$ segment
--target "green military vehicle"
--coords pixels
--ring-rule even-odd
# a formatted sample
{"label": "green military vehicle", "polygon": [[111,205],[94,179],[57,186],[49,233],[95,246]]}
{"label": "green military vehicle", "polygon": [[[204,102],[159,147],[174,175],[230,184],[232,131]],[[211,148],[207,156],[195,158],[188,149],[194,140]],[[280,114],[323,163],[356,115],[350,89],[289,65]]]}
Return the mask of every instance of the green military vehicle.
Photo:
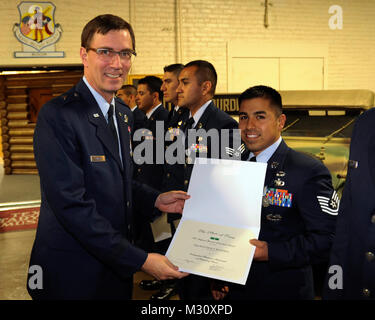
{"label": "green military vehicle", "polygon": [[330,171],[332,175],[333,186],[339,193],[341,192],[345,181],[349,156],[350,139],[356,118],[364,111],[374,106],[374,92],[367,90],[320,90],[318,91],[282,91],[284,112],[287,116],[287,121],[282,134],[283,138],[289,146],[295,149],[312,155],[321,160],[327,167]]}
{"label": "green military vehicle", "polygon": [[[287,117],[287,121],[282,134],[283,138],[290,147],[313,156],[319,159],[325,164],[332,174],[333,185],[336,190],[341,193],[345,180],[349,155],[350,139],[355,120],[362,112],[373,107],[375,103],[375,96],[374,92],[367,90],[313,90],[309,91],[280,91],[283,102],[283,111]],[[214,97],[215,104],[222,110],[230,114],[238,121],[238,94],[219,94]]]}

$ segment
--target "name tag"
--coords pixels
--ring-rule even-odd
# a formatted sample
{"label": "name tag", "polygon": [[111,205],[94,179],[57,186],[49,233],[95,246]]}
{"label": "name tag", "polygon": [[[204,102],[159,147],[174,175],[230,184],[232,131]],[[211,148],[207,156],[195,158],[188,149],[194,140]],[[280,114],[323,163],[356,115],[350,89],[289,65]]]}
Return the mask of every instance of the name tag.
{"label": "name tag", "polygon": [[90,161],[93,162],[105,162],[106,160],[105,156],[103,155],[94,155],[90,156]]}

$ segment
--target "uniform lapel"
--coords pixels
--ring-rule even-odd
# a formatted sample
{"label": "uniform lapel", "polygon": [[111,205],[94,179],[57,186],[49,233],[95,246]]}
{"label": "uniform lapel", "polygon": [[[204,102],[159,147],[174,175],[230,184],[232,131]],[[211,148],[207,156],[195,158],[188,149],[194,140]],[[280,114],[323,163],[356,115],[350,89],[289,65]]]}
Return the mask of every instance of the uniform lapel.
{"label": "uniform lapel", "polygon": [[200,118],[197,124],[196,123],[194,129],[196,129],[197,130],[202,128],[207,129],[207,123],[212,114],[217,110],[213,102],[211,102],[207,107],[206,109]]}
{"label": "uniform lapel", "polygon": [[95,99],[92,95],[90,91],[85,84],[82,79],[77,85],[77,91],[84,100],[85,100],[87,109],[87,113],[90,124],[91,122],[97,128],[96,133],[98,138],[101,142],[118,164],[121,169],[122,167],[121,160],[119,154],[117,150],[116,142],[108,128],[107,123]]}
{"label": "uniform lapel", "polygon": [[130,172],[127,171],[131,168],[128,164],[130,162],[129,160],[132,155],[132,149],[130,136],[131,128],[129,122],[129,117],[126,113],[122,112],[121,112],[120,108],[116,108],[116,117],[118,126],[122,156],[124,170],[127,176],[130,176]]}
{"label": "uniform lapel", "polygon": [[280,171],[283,167],[284,160],[288,150],[289,149],[285,142],[282,140],[280,144],[274,153],[268,161],[267,170],[265,180],[265,186],[269,186],[274,184],[272,180],[274,180],[277,171]]}

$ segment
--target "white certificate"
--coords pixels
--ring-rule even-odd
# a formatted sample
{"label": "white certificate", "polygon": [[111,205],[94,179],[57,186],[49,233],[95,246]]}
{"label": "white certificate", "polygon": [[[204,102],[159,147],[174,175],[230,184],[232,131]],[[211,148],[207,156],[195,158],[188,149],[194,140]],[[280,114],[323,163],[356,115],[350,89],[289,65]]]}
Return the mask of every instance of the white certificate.
{"label": "white certificate", "polygon": [[185,204],[182,218],[166,254],[170,261],[179,267],[181,271],[245,285],[250,268],[255,248],[249,244],[249,239],[258,238],[260,229],[263,188],[267,164],[263,163],[212,159],[196,158],[189,186],[188,193],[192,197]]}

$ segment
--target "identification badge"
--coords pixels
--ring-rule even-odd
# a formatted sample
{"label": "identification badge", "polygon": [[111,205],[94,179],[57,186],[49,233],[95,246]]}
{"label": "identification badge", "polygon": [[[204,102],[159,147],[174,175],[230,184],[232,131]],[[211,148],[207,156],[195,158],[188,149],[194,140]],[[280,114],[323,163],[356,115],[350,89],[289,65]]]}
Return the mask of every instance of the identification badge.
{"label": "identification badge", "polygon": [[279,206],[284,207],[290,207],[292,206],[292,202],[293,194],[289,193],[288,190],[272,188],[268,188],[270,189],[267,189],[265,194],[264,197],[267,202],[271,205]]}
{"label": "identification badge", "polygon": [[90,161],[93,162],[105,162],[106,160],[105,156],[103,155],[94,155],[90,156]]}

